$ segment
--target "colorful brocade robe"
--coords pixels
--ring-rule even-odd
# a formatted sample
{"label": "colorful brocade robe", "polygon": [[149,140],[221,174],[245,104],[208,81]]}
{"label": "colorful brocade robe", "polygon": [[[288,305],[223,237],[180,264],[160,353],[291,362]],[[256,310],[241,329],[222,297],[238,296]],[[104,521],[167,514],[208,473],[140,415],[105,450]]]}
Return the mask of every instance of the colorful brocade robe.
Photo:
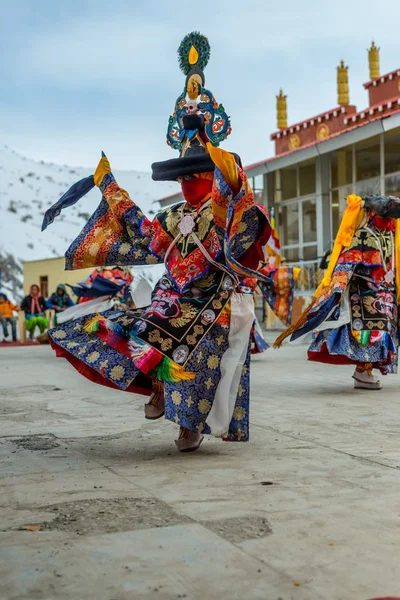
{"label": "colorful brocade robe", "polygon": [[367,224],[356,231],[350,246],[343,251],[333,273],[331,284],[308,314],[306,323],[292,335],[292,341],[312,331],[313,339],[308,352],[309,359],[318,362],[337,364],[358,364],[371,363],[383,373],[396,371],[398,359],[398,311],[395,284],[394,253],[394,225],[392,220],[373,216]]}
{"label": "colorful brocade robe", "polygon": [[[242,186],[234,198],[219,169],[215,168],[215,173],[211,201],[201,209],[196,217],[196,235],[206,252],[206,256],[190,236],[178,238],[180,221],[194,209],[184,203],[164,210],[152,221],[147,219],[125,191],[120,189],[111,173],[105,176],[100,186],[103,195],[100,205],[66,253],[66,269],[75,269],[116,264],[120,266],[153,264],[165,262],[166,271],[154,288],[151,305],[143,309],[110,312],[103,315],[107,326],[90,334],[85,326],[87,317],[73,321],[49,332],[53,348],[91,381],[119,389],[150,395],[152,390],[151,379],[141,367],[141,355],[149,349],[165,358],[165,364],[178,366],[194,378],[175,380],[158,369],[158,377],[164,380],[165,416],[174,422],[195,431],[211,433],[207,420],[210,414],[221,377],[221,362],[232,343],[230,336],[232,309],[239,304],[231,300],[253,293],[243,282],[246,277],[256,278],[267,300],[280,318],[286,323],[290,321],[293,290],[293,274],[289,267],[270,270],[262,265],[263,249],[271,232],[267,215],[263,208],[256,205],[244,172],[240,173]],[[236,383],[231,421],[223,434],[224,440],[247,441],[248,435],[250,327],[244,352],[238,359],[241,371]]]}

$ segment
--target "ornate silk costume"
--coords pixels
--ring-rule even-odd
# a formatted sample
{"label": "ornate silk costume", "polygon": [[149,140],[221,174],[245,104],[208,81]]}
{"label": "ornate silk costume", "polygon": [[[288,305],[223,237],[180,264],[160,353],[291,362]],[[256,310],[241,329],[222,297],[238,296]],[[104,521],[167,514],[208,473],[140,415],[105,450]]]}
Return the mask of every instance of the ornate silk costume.
{"label": "ornate silk costume", "polygon": [[[277,341],[279,345],[287,335],[291,334],[291,340],[297,339],[308,333],[313,332],[313,338],[308,353],[309,360],[333,364],[356,364],[359,374],[376,368],[383,374],[397,372],[399,337],[398,331],[399,223],[399,200],[394,198],[370,197],[364,199],[351,195],[348,199],[348,208],[341,225],[326,275],[315,295],[313,303],[296,324],[292,326]],[[368,379],[363,384],[355,387],[367,387]]]}
{"label": "ornate silk costume", "polygon": [[280,318],[287,324],[290,320],[294,271],[288,267],[271,270],[265,266],[263,248],[272,232],[266,211],[255,204],[252,191],[237,156],[216,148],[230,131],[229,118],[204,85],[203,69],[208,41],[198,34],[189,34],[181,44],[181,56],[189,53],[190,63],[184,93],[178,98],[174,114],[169,123],[167,138],[170,145],[180,150],[180,158],[153,164],[153,179],[185,179],[181,185],[187,202],[165,209],[151,222],[115,180],[105,155],[101,160],[94,176],[76,184],[45,216],[45,226],[65,207],[76,201],[95,183],[103,194],[100,205],[66,253],[66,269],[111,265],[128,266],[165,263],[166,272],[153,289],[151,304],[145,308],[117,312],[113,311],[76,320],[48,332],[57,356],[63,356],[86,377],[97,383],[123,390],[149,395],[162,385],[166,418],[193,432],[212,434],[230,441],[247,441],[249,436],[249,393],[250,333],[255,317],[252,290],[244,284],[245,278],[255,278],[267,300]]}

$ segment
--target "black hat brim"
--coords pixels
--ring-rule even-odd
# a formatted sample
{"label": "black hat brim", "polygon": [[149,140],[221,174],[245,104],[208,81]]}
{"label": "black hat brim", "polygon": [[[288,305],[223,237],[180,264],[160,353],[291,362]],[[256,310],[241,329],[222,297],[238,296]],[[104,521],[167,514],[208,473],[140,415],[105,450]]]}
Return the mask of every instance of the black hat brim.
{"label": "black hat brim", "polygon": [[[186,175],[192,175],[205,172],[213,172],[215,167],[214,163],[208,153],[197,155],[191,155],[164,161],[156,162],[152,164],[152,179],[155,181],[176,181],[179,177],[183,177]],[[241,159],[237,154],[232,153],[235,158],[237,164],[241,167]]]}

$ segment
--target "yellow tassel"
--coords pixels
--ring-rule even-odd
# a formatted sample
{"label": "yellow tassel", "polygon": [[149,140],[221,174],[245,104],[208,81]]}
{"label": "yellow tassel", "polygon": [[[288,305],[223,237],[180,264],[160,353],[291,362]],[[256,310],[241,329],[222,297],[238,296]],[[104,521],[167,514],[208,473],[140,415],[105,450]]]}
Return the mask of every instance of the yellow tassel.
{"label": "yellow tassel", "polygon": [[172,377],[177,381],[187,381],[192,380],[196,377],[194,373],[185,371],[183,367],[175,363],[176,362],[171,361],[171,363],[170,368]]}

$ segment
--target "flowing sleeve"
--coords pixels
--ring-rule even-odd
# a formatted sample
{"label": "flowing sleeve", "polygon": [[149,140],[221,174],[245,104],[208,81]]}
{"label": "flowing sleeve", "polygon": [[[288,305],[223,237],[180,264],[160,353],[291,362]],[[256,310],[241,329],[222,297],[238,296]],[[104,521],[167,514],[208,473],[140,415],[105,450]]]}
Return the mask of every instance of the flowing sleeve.
{"label": "flowing sleeve", "polygon": [[152,221],[145,217],[141,210],[131,199],[126,191],[119,187],[112,173],[106,173],[100,182],[99,187],[102,194],[102,199],[98,207],[85,226],[66,252],[66,270],[71,270],[101,266],[113,266],[148,265],[162,263],[167,249],[173,240],[162,228],[157,217]]}
{"label": "flowing sleeve", "polygon": [[271,227],[266,210],[255,203],[252,191],[243,169],[238,169],[237,178],[237,185],[233,186],[232,181],[229,185],[217,164],[214,173],[214,178],[212,194],[212,204],[213,216],[216,226],[224,231],[225,248],[227,261],[232,270],[244,277],[255,277],[259,267],[260,262],[264,260],[264,248],[271,234]]}
{"label": "flowing sleeve", "polygon": [[289,266],[271,268],[265,262],[265,255],[264,248],[267,243],[272,231],[267,212],[264,207],[255,204],[253,193],[243,169],[237,168],[237,183],[227,182],[227,178],[216,164],[212,197],[213,214],[216,225],[224,229],[225,248],[227,264],[234,273],[245,278],[256,278],[261,291],[266,301],[277,316],[287,325],[291,320],[294,290],[294,282],[299,271]]}

